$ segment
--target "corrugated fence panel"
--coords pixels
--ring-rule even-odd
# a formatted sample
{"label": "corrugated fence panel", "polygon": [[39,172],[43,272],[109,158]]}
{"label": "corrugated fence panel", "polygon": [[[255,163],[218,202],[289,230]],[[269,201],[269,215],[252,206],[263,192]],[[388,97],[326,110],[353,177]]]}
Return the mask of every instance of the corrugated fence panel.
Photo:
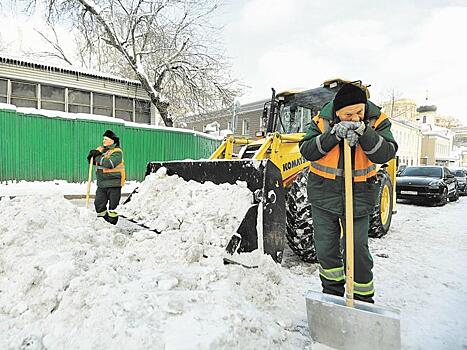
{"label": "corrugated fence panel", "polygon": [[0,177],[3,179],[10,179],[15,178],[15,155],[19,156],[19,149],[18,145],[19,139],[17,134],[19,129],[17,125],[19,120],[16,116],[16,111],[0,110]]}
{"label": "corrugated fence panel", "polygon": [[165,133],[158,130],[150,130],[142,128],[130,128],[126,127],[125,134],[121,138],[121,144],[124,154],[125,164],[128,178],[142,180],[146,170],[146,166],[149,161],[156,161],[163,160],[163,149],[172,147],[164,141],[164,135]]}
{"label": "corrugated fence panel", "polygon": [[87,181],[88,171],[88,165],[86,157],[90,149],[94,149],[102,143],[102,134],[108,129],[113,130],[120,138],[126,166],[128,180],[143,180],[146,166],[149,161],[159,161],[208,158],[221,141],[193,133],[189,133],[172,130],[150,129],[130,126],[117,122],[113,123],[94,120],[77,119],[56,117],[49,117],[33,114],[24,114],[0,108],[0,181],[13,180],[42,181],[60,179],[72,182],[82,182]]}

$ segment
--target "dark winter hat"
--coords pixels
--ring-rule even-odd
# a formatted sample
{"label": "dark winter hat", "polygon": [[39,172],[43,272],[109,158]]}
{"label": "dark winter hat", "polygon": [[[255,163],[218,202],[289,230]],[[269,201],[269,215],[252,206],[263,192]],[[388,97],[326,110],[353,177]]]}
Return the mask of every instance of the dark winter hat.
{"label": "dark winter hat", "polygon": [[112,131],[110,130],[106,130],[103,135],[105,137],[107,137],[113,140],[116,145],[119,145],[119,139],[117,135]]}
{"label": "dark winter hat", "polygon": [[346,83],[348,84],[343,85],[337,93],[334,98],[334,110],[337,111],[344,107],[351,105],[362,103],[367,103],[367,97],[365,91],[355,85],[351,83]]}

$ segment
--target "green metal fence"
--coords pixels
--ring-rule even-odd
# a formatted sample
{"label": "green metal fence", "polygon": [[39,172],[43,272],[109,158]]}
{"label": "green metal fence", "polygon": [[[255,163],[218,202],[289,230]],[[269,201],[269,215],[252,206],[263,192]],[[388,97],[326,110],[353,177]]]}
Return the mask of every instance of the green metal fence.
{"label": "green metal fence", "polygon": [[107,129],[113,130],[120,138],[126,166],[128,180],[143,180],[146,166],[149,161],[158,161],[207,158],[219,145],[220,141],[198,133],[193,133],[167,129],[157,129],[127,125],[122,121],[109,122],[97,120],[66,118],[65,114],[59,112],[57,117],[21,113],[14,110],[0,109],[0,181],[13,180],[42,181],[60,179],[72,182],[82,182],[87,181],[88,168],[86,157],[90,149],[96,148],[102,141],[102,134]]}

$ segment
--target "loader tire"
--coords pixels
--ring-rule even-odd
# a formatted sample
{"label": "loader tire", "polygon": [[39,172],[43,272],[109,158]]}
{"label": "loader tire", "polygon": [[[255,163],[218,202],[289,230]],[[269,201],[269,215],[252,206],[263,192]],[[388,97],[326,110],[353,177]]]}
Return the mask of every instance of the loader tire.
{"label": "loader tire", "polygon": [[380,238],[387,234],[391,225],[393,202],[393,187],[389,175],[384,170],[377,173],[379,188],[375,208],[373,212],[370,216],[369,228],[368,237]]}
{"label": "loader tire", "polygon": [[313,223],[311,211],[311,205],[308,201],[307,194],[307,180],[308,170],[303,170],[297,177],[288,188],[286,194],[286,212],[287,216],[286,225],[287,229],[286,236],[289,245],[292,250],[302,261],[312,263],[317,262],[317,258],[314,241],[313,227]]}

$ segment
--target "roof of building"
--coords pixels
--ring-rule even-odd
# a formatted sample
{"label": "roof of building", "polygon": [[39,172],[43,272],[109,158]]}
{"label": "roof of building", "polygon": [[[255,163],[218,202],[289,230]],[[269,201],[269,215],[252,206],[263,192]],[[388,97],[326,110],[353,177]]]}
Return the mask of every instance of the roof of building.
{"label": "roof of building", "polygon": [[19,65],[25,67],[29,67],[48,71],[52,71],[62,73],[66,73],[76,75],[82,75],[95,78],[119,82],[127,84],[141,85],[140,81],[128,79],[108,73],[101,72],[96,70],[89,69],[73,66],[68,65],[52,64],[47,63],[37,60],[29,58],[14,56],[3,53],[0,52],[0,63],[4,63],[8,64]]}
{"label": "roof of building", "polygon": [[421,106],[417,108],[417,112],[421,113],[426,112],[436,112],[437,110],[437,109],[436,105],[429,105],[424,106]]}
{"label": "roof of building", "polygon": [[397,124],[401,124],[408,127],[415,129],[420,131],[420,125],[412,121],[408,120],[403,120],[391,118],[391,123]]}

